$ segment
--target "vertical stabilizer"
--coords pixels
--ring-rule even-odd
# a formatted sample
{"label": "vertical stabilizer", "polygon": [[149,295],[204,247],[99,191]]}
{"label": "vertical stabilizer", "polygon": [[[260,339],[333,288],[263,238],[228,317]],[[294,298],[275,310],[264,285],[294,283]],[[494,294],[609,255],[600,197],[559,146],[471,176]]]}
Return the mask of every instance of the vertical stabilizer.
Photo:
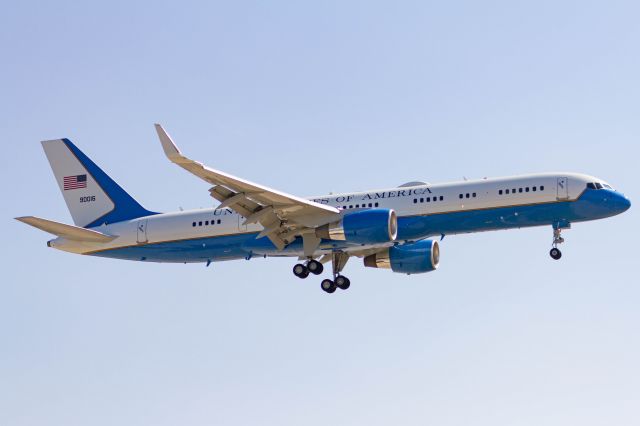
{"label": "vertical stabilizer", "polygon": [[79,226],[87,228],[141,217],[156,214],[145,209],[136,201],[70,141],[66,139],[42,141],[42,144],[58,184],[75,224]]}

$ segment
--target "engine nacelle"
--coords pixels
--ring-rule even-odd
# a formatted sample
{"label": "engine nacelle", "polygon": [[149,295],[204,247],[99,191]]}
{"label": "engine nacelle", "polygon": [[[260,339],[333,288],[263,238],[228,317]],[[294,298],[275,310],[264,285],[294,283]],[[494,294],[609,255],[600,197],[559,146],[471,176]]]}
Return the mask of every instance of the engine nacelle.
{"label": "engine nacelle", "polygon": [[322,226],[316,229],[316,236],[320,238],[345,241],[363,244],[374,244],[395,241],[397,234],[398,227],[397,222],[397,216],[394,210],[388,209],[368,209],[359,211],[347,212],[339,222]]}
{"label": "engine nacelle", "polygon": [[430,272],[438,268],[440,255],[439,243],[435,240],[423,240],[418,242],[395,246],[390,247],[378,253],[364,257],[364,263],[365,267],[384,268],[390,269],[394,272],[410,274]]}

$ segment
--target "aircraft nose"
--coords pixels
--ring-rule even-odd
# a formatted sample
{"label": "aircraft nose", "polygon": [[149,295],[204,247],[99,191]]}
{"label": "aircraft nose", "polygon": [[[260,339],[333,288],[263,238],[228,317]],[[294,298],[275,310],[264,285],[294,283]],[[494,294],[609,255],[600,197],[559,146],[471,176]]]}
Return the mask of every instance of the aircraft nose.
{"label": "aircraft nose", "polygon": [[615,203],[616,209],[620,211],[620,213],[621,213],[629,209],[631,205],[630,201],[627,197],[620,193],[616,193],[615,199]]}

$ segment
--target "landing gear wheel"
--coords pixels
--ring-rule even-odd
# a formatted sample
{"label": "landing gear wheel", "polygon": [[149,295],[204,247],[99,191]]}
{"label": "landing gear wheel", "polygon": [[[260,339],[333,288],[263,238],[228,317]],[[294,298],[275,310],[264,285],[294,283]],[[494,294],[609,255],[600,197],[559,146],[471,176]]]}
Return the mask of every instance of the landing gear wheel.
{"label": "landing gear wheel", "polygon": [[318,275],[322,273],[324,268],[322,263],[316,260],[311,259],[307,264],[306,267],[310,273],[314,273],[312,274]]}
{"label": "landing gear wheel", "polygon": [[309,270],[308,269],[305,265],[301,264],[296,264],[293,268],[293,272],[295,276],[302,279],[307,278],[309,274]]}
{"label": "landing gear wheel", "polygon": [[555,260],[559,260],[560,259],[562,255],[561,251],[557,248],[555,248],[555,247],[551,249],[549,253],[551,257]]}
{"label": "landing gear wheel", "polygon": [[347,290],[350,286],[350,281],[347,277],[340,275],[338,275],[335,279],[335,285],[339,288],[343,290]]}
{"label": "landing gear wheel", "polygon": [[332,281],[328,279],[326,279],[321,282],[321,289],[328,293],[334,293],[336,289],[336,284]]}

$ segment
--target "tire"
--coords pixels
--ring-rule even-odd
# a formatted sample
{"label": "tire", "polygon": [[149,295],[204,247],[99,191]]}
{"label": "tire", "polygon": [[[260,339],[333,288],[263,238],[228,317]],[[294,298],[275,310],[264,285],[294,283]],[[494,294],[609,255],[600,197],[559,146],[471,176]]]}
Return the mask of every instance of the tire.
{"label": "tire", "polygon": [[324,268],[322,263],[318,261],[314,260],[310,260],[307,265],[307,268],[311,274],[312,273],[318,275],[322,273]]}
{"label": "tire", "polygon": [[293,271],[294,275],[302,279],[308,277],[309,273],[309,271],[305,265],[301,264],[297,264],[293,267]]}
{"label": "tire", "polygon": [[321,286],[322,290],[328,293],[334,293],[336,289],[336,286],[334,282],[328,279],[326,279],[321,282]]}
{"label": "tire", "polygon": [[347,277],[340,275],[336,277],[335,281],[335,285],[339,288],[343,290],[349,289],[350,285],[350,281]]}
{"label": "tire", "polygon": [[560,250],[556,248],[552,248],[549,253],[551,257],[555,260],[559,260],[562,256],[562,254]]}

